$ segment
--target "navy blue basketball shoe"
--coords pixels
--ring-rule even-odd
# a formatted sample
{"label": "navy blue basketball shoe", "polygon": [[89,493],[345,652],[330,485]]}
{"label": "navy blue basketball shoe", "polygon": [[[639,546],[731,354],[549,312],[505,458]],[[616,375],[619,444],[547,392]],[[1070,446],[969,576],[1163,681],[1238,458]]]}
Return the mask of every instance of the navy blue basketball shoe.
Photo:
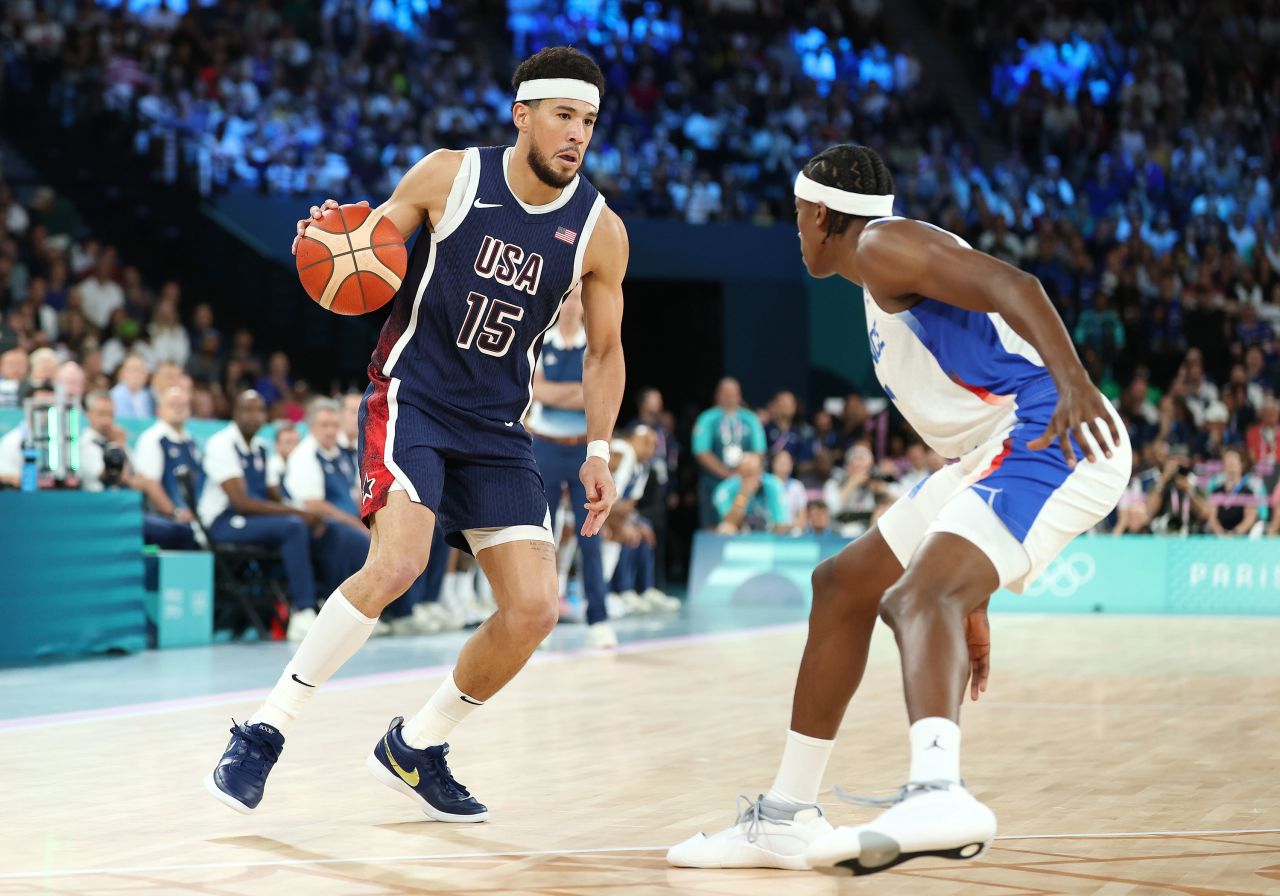
{"label": "navy blue basketball shoe", "polygon": [[267,776],[277,761],[284,744],[284,737],[278,729],[265,723],[250,724],[246,722],[237,724],[230,729],[231,737],[225,752],[217,765],[204,780],[205,787],[213,797],[236,811],[246,814],[251,813],[262,800]]}
{"label": "navy blue basketball shoe", "polygon": [[454,779],[447,765],[448,743],[420,749],[411,748],[403,739],[403,717],[396,717],[367,760],[367,767],[375,779],[392,789],[407,795],[417,803],[427,816],[438,821],[460,823],[484,822],[488,817],[487,808],[472,797],[467,789]]}

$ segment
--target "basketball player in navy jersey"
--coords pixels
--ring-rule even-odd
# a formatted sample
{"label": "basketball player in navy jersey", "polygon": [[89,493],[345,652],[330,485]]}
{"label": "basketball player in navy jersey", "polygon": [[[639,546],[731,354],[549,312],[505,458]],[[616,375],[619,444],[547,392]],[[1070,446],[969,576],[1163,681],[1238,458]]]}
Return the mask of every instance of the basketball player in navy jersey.
{"label": "basketball player in navy jersey", "polygon": [[[498,610],[468,639],[449,678],[407,722],[398,716],[374,745],[366,764],[376,779],[411,798],[430,818],[451,822],[483,822],[489,812],[455,779],[446,763],[448,734],[513,678],[558,621],[557,576],[547,500],[522,420],[531,402],[534,361],[566,295],[581,282],[588,346],[584,359],[583,396],[589,437],[579,473],[587,499],[582,535],[597,535],[616,497],[609,469],[609,441],[625,384],[621,341],[622,285],[629,253],[625,227],[580,172],[596,121],[604,79],[594,61],[569,47],[542,49],[516,68],[512,117],[518,133],[515,146],[434,151],[412,168],[377,212],[392,220],[406,238],[421,228],[407,272],[372,358],[360,414],[361,514],[372,530],[366,565],[333,592],[262,707],[233,729],[228,749],[205,783],[212,795],[235,810],[250,813],[260,802],[268,774],[280,755],[288,729],[311,696],[364,644],[383,608],[406,592],[427,565],[431,535],[438,519],[449,543],[474,554],[493,586]],[[323,207],[313,207],[297,234],[320,216]]]}
{"label": "basketball player in navy jersey", "polygon": [[[893,217],[893,180],[881,158],[867,147],[841,144],[813,157],[795,181],[796,210],[803,261],[815,277],[838,275],[862,287],[868,338],[876,375],[887,395],[929,447],[954,460],[897,500],[870,531],[815,569],[808,639],[798,675],[788,736],[774,786],[740,814],[735,825],[712,836],[697,835],[669,849],[671,864],[695,867],[773,867],[864,874],[882,871],[919,855],[963,859],[980,855],[996,834],[996,816],[966,790],[960,776],[959,710],[967,685],[974,700],[987,688],[990,646],[986,604],[1000,586],[1021,593],[1071,540],[1111,513],[1132,472],[1129,441],[1117,413],[1090,380],[1054,307],[1036,278],[969,247],[960,237],[924,222]],[[817,795],[843,714],[862,678],[877,617],[893,629],[901,656],[911,760],[907,782],[895,797],[854,801],[887,808],[867,824],[832,829],[817,805]]]}

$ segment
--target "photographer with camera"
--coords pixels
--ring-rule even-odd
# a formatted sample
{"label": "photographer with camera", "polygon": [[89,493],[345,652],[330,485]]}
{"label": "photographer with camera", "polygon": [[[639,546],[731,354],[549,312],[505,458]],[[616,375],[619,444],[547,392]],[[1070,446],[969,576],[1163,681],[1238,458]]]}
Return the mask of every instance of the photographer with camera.
{"label": "photographer with camera", "polygon": [[108,392],[100,390],[90,393],[85,400],[87,427],[81,436],[81,486],[84,491],[94,492],[131,487],[129,458],[126,447],[127,439],[123,429],[115,422],[114,402]]}
{"label": "photographer with camera", "polygon": [[185,468],[194,472],[196,494],[202,486],[203,476],[201,456],[194,440],[185,428],[190,415],[190,394],[183,386],[170,386],[157,398],[157,421],[140,434],[134,446],[134,486],[146,496],[149,513],[145,516],[144,537],[146,542],[170,550],[193,549],[197,546],[192,522],[194,518],[193,510],[188,506],[179,483],[179,476]]}
{"label": "photographer with camera", "polygon": [[1201,523],[1209,516],[1209,507],[1197,486],[1197,480],[1192,463],[1184,451],[1172,452],[1167,441],[1159,440],[1153,445],[1153,459],[1161,474],[1147,494],[1147,507],[1150,518],[1150,529],[1153,534],[1189,534],[1203,531]]}
{"label": "photographer with camera", "polygon": [[879,499],[891,493],[889,476],[875,464],[873,453],[867,441],[859,440],[849,447],[845,456],[845,465],[834,472],[823,488],[823,496],[843,535],[859,535],[868,528]]}

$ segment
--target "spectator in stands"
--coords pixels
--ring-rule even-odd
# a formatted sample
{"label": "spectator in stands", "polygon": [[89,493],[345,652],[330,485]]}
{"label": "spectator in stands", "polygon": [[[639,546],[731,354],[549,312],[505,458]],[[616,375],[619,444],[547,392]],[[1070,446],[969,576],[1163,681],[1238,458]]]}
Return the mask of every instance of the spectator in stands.
{"label": "spectator in stands", "polygon": [[263,397],[269,408],[273,408],[282,401],[292,396],[293,392],[293,381],[290,375],[290,365],[288,356],[281,352],[273,352],[269,358],[267,372],[257,380],[255,388]]}
{"label": "spectator in stands", "polygon": [[60,362],[56,352],[48,348],[40,348],[31,352],[28,359],[28,377],[23,391],[29,391],[39,384],[55,381]]}
{"label": "spectator in stands", "polygon": [[1147,495],[1147,506],[1151,531],[1155,534],[1186,534],[1201,531],[1201,522],[1208,516],[1207,505],[1197,486],[1197,480],[1189,457],[1181,447],[1176,452],[1171,444],[1162,439],[1154,443],[1153,462],[1159,466],[1160,473]]}
{"label": "spectator in stands", "polygon": [[85,397],[86,427],[82,433],[80,443],[80,473],[82,490],[90,492],[134,487],[127,445],[127,434],[114,420],[114,402],[106,391],[93,391]]}
{"label": "spectator in stands", "polygon": [[611,511],[605,534],[608,539],[621,546],[610,584],[610,592],[617,594],[629,613],[645,613],[680,608],[680,601],[667,595],[657,586],[655,549],[658,540],[650,522],[639,509],[641,500],[647,491],[657,455],[658,443],[656,431],[640,423],[623,438],[615,438],[611,444],[611,462],[618,498]]}
{"label": "spectator in stands", "polygon": [[813,428],[799,418],[797,401],[793,391],[783,390],[777,393],[768,405],[769,418],[764,430],[770,456],[784,451],[792,456],[797,477],[812,473],[813,459]]}
{"label": "spectator in stands", "polygon": [[[323,592],[330,593],[362,566],[369,550],[370,534],[360,518],[356,497],[358,470],[337,444],[339,429],[339,405],[330,399],[318,398],[311,402],[307,415],[308,434],[288,456],[282,487],[294,505],[324,519],[328,524],[312,545],[313,555],[318,558],[323,576],[320,586]],[[398,602],[407,602],[411,610],[412,595],[407,595]]]}
{"label": "spectator in stands", "polygon": [[28,366],[28,356],[21,348],[14,348],[0,354],[0,407],[19,407],[21,403],[21,392],[23,383],[27,376]]}
{"label": "spectator in stands", "polygon": [[123,308],[125,303],[124,291],[121,286],[112,279],[112,258],[104,251],[95,264],[93,272],[78,285],[82,309],[91,324],[101,330],[106,328],[113,312],[118,308]]}
{"label": "spectator in stands", "polygon": [[148,370],[154,366],[154,357],[151,346],[146,340],[141,326],[122,309],[112,312],[109,328],[111,335],[101,346],[102,356],[102,369],[109,374],[114,374],[127,356],[134,355],[143,359]]}
{"label": "spectator in stands", "polygon": [[846,453],[844,466],[835,472],[823,487],[823,496],[835,520],[841,525],[842,533],[857,534],[866,529],[876,506],[877,497],[888,492],[884,478],[875,467],[874,457],[869,446],[864,440],[850,447]]}
{"label": "spectator in stands", "polygon": [[787,514],[788,528],[798,531],[803,527],[805,510],[808,500],[806,488],[793,474],[795,466],[791,454],[786,451],[780,451],[772,456],[770,467],[771,471],[783,485]]}
{"label": "spectator in stands", "polygon": [[1250,465],[1257,474],[1264,476],[1270,476],[1276,464],[1278,448],[1280,444],[1280,404],[1275,397],[1269,395],[1263,400],[1259,414],[1259,420],[1250,426],[1246,434],[1246,442]]}
{"label": "spectator in stands", "polygon": [[356,392],[347,392],[341,399],[339,420],[340,424],[337,441],[339,447],[358,471],[359,465],[359,437],[360,433],[359,412],[363,397],[362,393]]}
{"label": "spectator in stands", "polygon": [[732,476],[746,453],[764,453],[767,447],[764,430],[757,416],[742,405],[741,387],[736,379],[727,376],[718,383],[716,391],[716,405],[699,415],[693,429],[692,449],[700,467],[697,496],[700,528],[715,527],[724,514],[712,497],[720,484]]}
{"label": "spectator in stands", "polygon": [[914,441],[908,444],[904,456],[907,468],[897,478],[895,493],[899,496],[907,494],[931,474],[929,463],[930,450],[926,448],[922,442]]}
{"label": "spectator in stands", "polygon": [[183,474],[192,476],[192,498],[198,498],[203,487],[204,473],[200,454],[193,437],[185,428],[190,416],[190,392],[182,386],[172,385],[161,393],[157,402],[157,421],[140,434],[134,444],[133,455],[134,486],[146,496],[149,511],[144,527],[145,541],[165,549],[193,549],[196,545],[193,526],[194,512],[182,485]]}
{"label": "spectator in stands", "polygon": [[1203,427],[1197,434],[1194,445],[1194,455],[1202,459],[1221,459],[1225,446],[1229,443],[1234,443],[1235,439],[1227,439],[1227,428],[1230,418],[1230,411],[1223,401],[1215,401],[1210,403],[1204,413]]}
{"label": "spectator in stands", "polygon": [[279,481],[282,498],[286,501],[293,501],[285,479],[288,458],[300,443],[302,437],[295,425],[288,421],[279,421],[275,425],[274,451],[268,459],[268,475],[275,481]]}
{"label": "spectator in stands", "polygon": [[121,419],[144,419],[154,416],[154,400],[147,386],[149,376],[146,360],[139,355],[130,355],[121,363],[118,373],[118,383],[109,391],[116,405],[116,418]]}
{"label": "spectator in stands", "polygon": [[1119,315],[1111,308],[1106,293],[1099,291],[1094,295],[1092,307],[1082,311],[1078,318],[1075,330],[1075,341],[1078,346],[1095,350],[1108,369],[1113,365],[1118,355],[1125,348],[1125,333]]}
{"label": "spectator in stands", "polygon": [[803,535],[831,535],[836,534],[832,528],[832,519],[830,509],[825,501],[811,498],[806,505],[804,517]]}
{"label": "spectator in stands", "polygon": [[209,329],[201,331],[196,346],[196,351],[185,364],[185,370],[198,385],[221,384],[223,376],[223,365],[220,355],[222,340],[217,331]]}
{"label": "spectator in stands", "polygon": [[164,285],[149,326],[150,341],[153,359],[156,363],[171,362],[182,368],[186,365],[190,357],[190,342],[189,337],[179,318],[180,288],[176,282],[170,281]]}
{"label": "spectator in stands", "polygon": [[1222,473],[1210,483],[1209,494],[1205,509],[1208,532],[1218,535],[1250,535],[1259,520],[1259,507],[1266,505],[1266,493],[1261,483],[1254,477],[1246,474],[1243,453],[1238,448],[1227,448],[1222,455]]}
{"label": "spectator in stands", "polygon": [[790,525],[784,487],[777,477],[764,471],[763,456],[757,452],[744,452],[735,471],[716,486],[713,495],[714,506],[720,518],[715,531],[729,535],[750,531],[786,533]]}
{"label": "spectator in stands", "polygon": [[266,421],[266,405],[257,393],[249,389],[236,397],[231,424],[212,435],[206,443],[204,455],[205,481],[197,511],[213,542],[267,544],[279,550],[285,568],[293,610],[287,632],[288,640],[299,641],[314,622],[316,611],[316,589],[311,564],[310,540],[313,533],[319,534],[325,525],[323,518],[307,510],[295,509],[277,499],[279,483],[267,476],[267,446],[256,435]]}

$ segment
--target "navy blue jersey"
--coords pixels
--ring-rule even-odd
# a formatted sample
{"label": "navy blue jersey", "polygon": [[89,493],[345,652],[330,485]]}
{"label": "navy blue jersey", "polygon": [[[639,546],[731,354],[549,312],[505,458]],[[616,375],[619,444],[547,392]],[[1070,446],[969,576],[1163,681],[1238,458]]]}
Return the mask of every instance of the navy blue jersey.
{"label": "navy blue jersey", "polygon": [[529,455],[529,440],[520,423],[532,401],[532,371],[546,333],[555,322],[563,299],[581,277],[585,249],[605,204],[602,195],[579,174],[553,203],[533,208],[518,200],[507,183],[506,166],[512,150],[508,147],[468,148],[443,217],[434,231],[421,233],[411,253],[409,267],[368,369],[375,392],[386,388],[386,408],[378,401],[369,403],[367,412],[394,433],[398,404],[413,404],[430,432],[418,434],[438,450],[514,458]]}

